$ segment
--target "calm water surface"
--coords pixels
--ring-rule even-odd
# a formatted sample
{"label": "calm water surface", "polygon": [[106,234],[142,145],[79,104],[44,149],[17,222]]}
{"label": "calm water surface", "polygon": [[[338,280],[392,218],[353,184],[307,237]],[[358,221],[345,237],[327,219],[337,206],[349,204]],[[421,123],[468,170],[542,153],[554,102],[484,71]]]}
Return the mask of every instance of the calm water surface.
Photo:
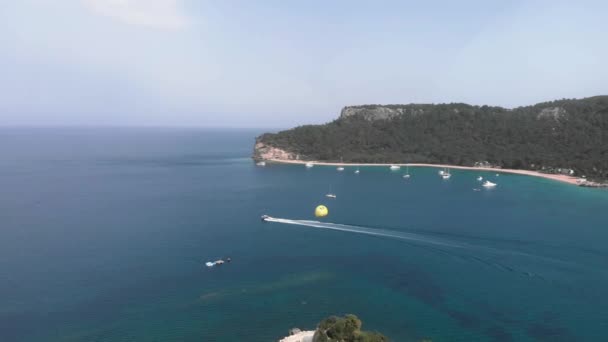
{"label": "calm water surface", "polygon": [[[292,327],[309,328],[329,314],[356,313],[369,329],[382,331],[395,341],[416,341],[425,337],[438,341],[598,341],[608,339],[608,193],[530,177],[454,170],[449,181],[440,180],[435,169],[410,167],[411,180],[402,179],[403,171],[366,167],[357,176],[351,167],[340,173],[333,168],[278,165],[256,167],[249,158],[257,131],[245,130],[221,131],[186,129],[0,129],[0,341],[274,341]],[[316,205],[327,204],[331,214],[320,224],[261,223],[261,213],[291,220],[315,220],[312,214]],[[498,183],[497,189],[476,191],[478,174]],[[203,262],[229,256],[234,262],[220,268],[207,269]],[[339,196],[334,201],[323,196],[330,190]]]}

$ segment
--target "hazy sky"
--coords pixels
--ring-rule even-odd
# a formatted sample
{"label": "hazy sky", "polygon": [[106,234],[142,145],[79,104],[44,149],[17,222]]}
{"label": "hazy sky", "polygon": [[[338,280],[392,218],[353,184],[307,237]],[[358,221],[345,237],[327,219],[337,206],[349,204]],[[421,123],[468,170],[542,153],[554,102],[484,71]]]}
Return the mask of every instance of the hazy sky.
{"label": "hazy sky", "polygon": [[608,94],[608,1],[322,1],[90,0],[0,0],[0,125],[135,125],[280,127],[333,120],[344,105],[373,103],[462,102],[513,107],[553,99]]}

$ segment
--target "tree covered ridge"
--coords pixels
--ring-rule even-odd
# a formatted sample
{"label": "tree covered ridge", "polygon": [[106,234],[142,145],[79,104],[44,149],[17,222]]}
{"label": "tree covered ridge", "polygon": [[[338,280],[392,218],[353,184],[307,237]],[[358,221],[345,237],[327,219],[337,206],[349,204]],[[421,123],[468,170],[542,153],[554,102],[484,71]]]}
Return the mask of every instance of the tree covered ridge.
{"label": "tree covered ridge", "polygon": [[[367,163],[440,163],[469,166],[481,161],[486,161],[495,166],[506,168],[540,170],[556,172],[557,168],[573,169],[576,175],[599,179],[608,179],[608,96],[598,96],[582,99],[564,99],[511,109],[492,106],[476,106],[460,103],[442,104],[372,105],[345,107],[338,119],[323,125],[305,125],[273,134],[267,133],[258,137],[257,142],[287,151],[303,160],[337,161]],[[348,108],[350,115],[344,115]]]}

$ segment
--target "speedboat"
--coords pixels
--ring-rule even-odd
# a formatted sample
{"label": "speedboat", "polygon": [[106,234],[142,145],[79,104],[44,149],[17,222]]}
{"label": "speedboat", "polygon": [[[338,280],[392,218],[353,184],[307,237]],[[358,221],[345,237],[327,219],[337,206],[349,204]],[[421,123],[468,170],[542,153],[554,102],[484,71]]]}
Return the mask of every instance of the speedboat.
{"label": "speedboat", "polygon": [[497,184],[489,181],[487,180],[481,185],[487,188],[492,188],[496,186],[497,186]]}
{"label": "speedboat", "polygon": [[258,166],[265,166],[266,164],[266,162],[265,161],[261,161],[255,164]]}
{"label": "speedboat", "polygon": [[213,267],[215,264],[215,262],[207,262],[204,264],[208,267]]}
{"label": "speedboat", "polygon": [[404,179],[410,178],[410,175],[409,174],[405,174],[404,173],[403,178],[406,178]]}
{"label": "speedboat", "polygon": [[391,165],[390,168],[390,170],[399,170],[400,168],[400,166],[396,165]]}
{"label": "speedboat", "polygon": [[339,167],[338,166],[337,171],[344,171],[344,167]]}
{"label": "speedboat", "polygon": [[309,162],[305,164],[305,167],[308,168],[312,168],[314,165],[315,164]]}
{"label": "speedboat", "polygon": [[267,215],[262,215],[261,218],[261,220],[265,222],[269,221],[270,218],[271,220],[271,217]]}
{"label": "speedboat", "polygon": [[338,197],[334,194],[330,193],[329,193],[325,195],[327,198],[332,198],[334,199]]}
{"label": "speedboat", "polygon": [[360,172],[360,170],[358,169],[357,170],[356,169],[354,173],[356,174],[359,174]]}
{"label": "speedboat", "polygon": [[482,181],[483,179],[482,175],[481,177],[480,175],[478,178],[477,176],[477,181]]}
{"label": "speedboat", "polygon": [[451,176],[451,174],[449,173],[445,173],[445,171],[442,175],[441,173],[441,177],[445,180],[449,179]]}

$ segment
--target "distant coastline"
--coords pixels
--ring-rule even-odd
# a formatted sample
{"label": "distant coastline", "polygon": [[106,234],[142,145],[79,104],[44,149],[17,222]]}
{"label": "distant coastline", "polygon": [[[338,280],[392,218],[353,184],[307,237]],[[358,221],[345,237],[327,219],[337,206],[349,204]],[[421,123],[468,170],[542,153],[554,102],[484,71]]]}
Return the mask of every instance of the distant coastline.
{"label": "distant coastline", "polygon": [[334,166],[384,166],[388,167],[392,165],[402,166],[419,167],[446,168],[468,170],[486,171],[500,173],[506,173],[524,175],[544,178],[569,184],[576,185],[581,185],[587,181],[581,178],[571,176],[556,174],[548,174],[530,170],[510,169],[483,167],[475,167],[441,164],[411,163],[346,163],[334,162],[312,161],[277,159],[266,159],[267,162],[286,164],[299,164],[304,165],[307,163],[311,163],[315,165]]}

